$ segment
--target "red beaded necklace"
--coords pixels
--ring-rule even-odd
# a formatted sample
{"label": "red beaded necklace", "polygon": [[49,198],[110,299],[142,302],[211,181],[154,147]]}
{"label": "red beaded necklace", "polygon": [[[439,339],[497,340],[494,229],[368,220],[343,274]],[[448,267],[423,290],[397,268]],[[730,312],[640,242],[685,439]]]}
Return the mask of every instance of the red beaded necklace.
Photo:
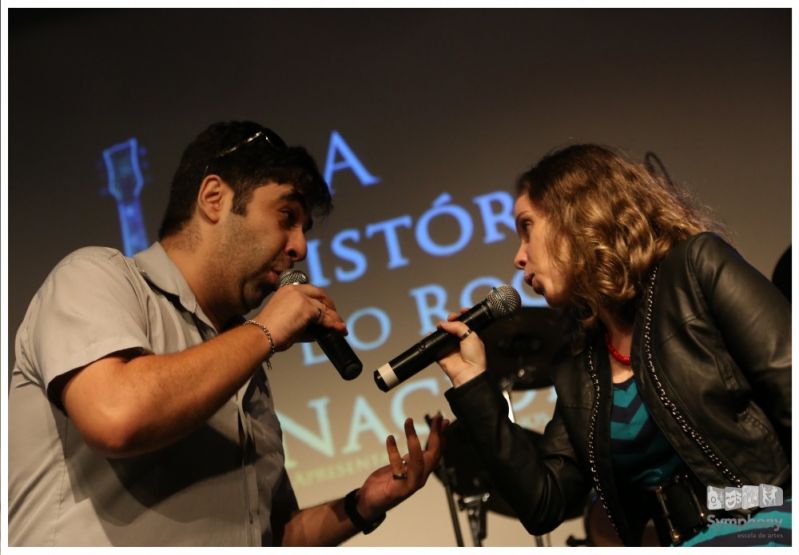
{"label": "red beaded necklace", "polygon": [[609,333],[606,332],[605,336],[605,340],[607,348],[611,356],[617,361],[624,365],[630,365],[631,361],[631,355],[622,355],[612,344],[610,338]]}

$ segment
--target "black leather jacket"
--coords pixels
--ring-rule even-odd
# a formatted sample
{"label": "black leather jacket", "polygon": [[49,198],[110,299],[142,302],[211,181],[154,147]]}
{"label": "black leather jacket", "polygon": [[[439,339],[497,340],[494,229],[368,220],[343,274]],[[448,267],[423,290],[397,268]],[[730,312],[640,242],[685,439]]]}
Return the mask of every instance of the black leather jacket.
{"label": "black leather jacket", "polygon": [[[636,309],[630,360],[638,389],[650,414],[683,461],[704,486],[777,485],[790,489],[791,381],[790,305],[780,292],[717,235],[703,232],[675,246],[660,263]],[[523,429],[508,420],[507,404],[486,373],[445,393],[454,413],[465,428],[490,473],[497,491],[513,508],[530,534],[548,533],[583,503],[588,489],[595,487],[625,545],[637,545],[649,513],[641,507],[639,493],[617,486],[610,454],[610,417],[612,405],[612,385],[607,352],[599,333],[580,353],[564,355],[553,367],[552,376],[557,393],[555,412],[538,447],[532,445]]]}

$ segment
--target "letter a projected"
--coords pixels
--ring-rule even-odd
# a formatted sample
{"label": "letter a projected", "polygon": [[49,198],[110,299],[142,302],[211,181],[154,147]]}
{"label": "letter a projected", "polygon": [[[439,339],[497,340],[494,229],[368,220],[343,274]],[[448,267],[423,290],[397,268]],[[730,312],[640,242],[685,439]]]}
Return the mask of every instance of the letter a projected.
{"label": "letter a projected", "polygon": [[334,173],[346,169],[351,169],[363,186],[368,186],[373,185],[379,182],[380,178],[374,176],[368,171],[338,132],[333,130],[331,134],[325,167],[324,178],[328,185],[331,195],[334,193],[332,182]]}

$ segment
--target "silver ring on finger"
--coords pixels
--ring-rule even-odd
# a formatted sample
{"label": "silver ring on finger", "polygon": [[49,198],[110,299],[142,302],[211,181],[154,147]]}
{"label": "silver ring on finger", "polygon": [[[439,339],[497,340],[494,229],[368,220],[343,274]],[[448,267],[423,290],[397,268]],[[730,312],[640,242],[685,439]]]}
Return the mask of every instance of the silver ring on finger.
{"label": "silver ring on finger", "polygon": [[473,330],[469,329],[466,330],[466,331],[458,336],[461,341],[465,339],[471,334]]}
{"label": "silver ring on finger", "polygon": [[392,478],[395,480],[406,480],[408,475],[407,472],[408,471],[404,471],[400,473],[393,472],[395,473],[392,473]]}

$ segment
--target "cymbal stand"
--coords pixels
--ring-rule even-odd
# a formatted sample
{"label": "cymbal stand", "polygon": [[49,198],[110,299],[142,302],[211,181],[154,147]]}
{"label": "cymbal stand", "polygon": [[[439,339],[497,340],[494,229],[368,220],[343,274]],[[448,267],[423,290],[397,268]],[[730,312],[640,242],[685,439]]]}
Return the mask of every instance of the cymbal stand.
{"label": "cymbal stand", "polygon": [[[445,461],[444,455],[442,454],[438,463],[438,467],[435,471],[444,486],[447,498],[448,507],[452,522],[457,545],[459,547],[464,547],[464,542],[456,509],[453,499],[454,495],[452,483],[455,479],[454,473],[454,469],[449,467]],[[429,414],[425,414],[425,419],[429,427],[432,425],[432,418]]]}
{"label": "cymbal stand", "polygon": [[[457,500],[459,509],[466,512],[474,547],[482,547],[487,534],[487,513],[486,504],[491,494],[487,492],[461,497]],[[453,474],[448,476],[445,485],[453,523],[458,541],[458,546],[464,546],[457,517],[454,511],[452,484],[455,478],[453,469],[448,468],[442,456],[440,463],[444,472],[441,474],[449,474],[450,470]],[[509,394],[510,388],[502,387],[502,393],[509,405],[509,419],[514,422],[512,404]]]}
{"label": "cymbal stand", "polygon": [[440,476],[445,487],[447,498],[448,507],[453,525],[456,541],[458,547],[464,547],[464,542],[458,517],[454,501],[454,494],[451,483],[453,478],[452,474],[452,470],[444,465],[443,460],[438,464],[441,464],[441,472]]}
{"label": "cymbal stand", "polygon": [[490,496],[489,492],[465,497],[459,500],[460,509],[466,511],[474,546],[477,547],[482,547],[482,542],[486,537],[486,526],[487,518],[485,504]]}

